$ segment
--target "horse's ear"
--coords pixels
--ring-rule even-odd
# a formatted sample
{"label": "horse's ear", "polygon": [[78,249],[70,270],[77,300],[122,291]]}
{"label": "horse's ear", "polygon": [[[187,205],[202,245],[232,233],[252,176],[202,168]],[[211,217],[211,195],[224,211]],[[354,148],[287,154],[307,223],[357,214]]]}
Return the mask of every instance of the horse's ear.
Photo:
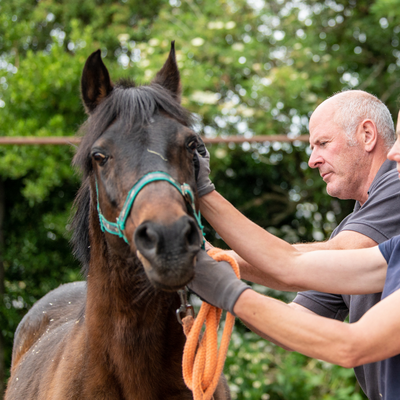
{"label": "horse's ear", "polygon": [[113,88],[108,71],[103,62],[101,56],[101,51],[97,50],[88,57],[83,70],[81,81],[81,89],[82,99],[87,113],[90,114],[112,90]]}
{"label": "horse's ear", "polygon": [[175,49],[175,41],[172,41],[169,56],[164,65],[158,73],[152,82],[160,85],[169,90],[176,99],[180,102],[181,96],[181,86],[180,75],[177,64],[176,60]]}

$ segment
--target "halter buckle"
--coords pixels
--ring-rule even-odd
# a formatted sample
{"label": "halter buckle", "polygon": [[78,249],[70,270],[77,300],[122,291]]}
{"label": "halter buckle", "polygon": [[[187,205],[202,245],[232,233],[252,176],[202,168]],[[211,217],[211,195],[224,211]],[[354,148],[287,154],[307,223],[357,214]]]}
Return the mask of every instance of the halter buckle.
{"label": "halter buckle", "polygon": [[176,310],[176,314],[178,322],[182,325],[182,321],[181,314],[184,314],[183,319],[187,316],[191,316],[194,318],[195,315],[193,306],[187,301],[187,292],[186,288],[178,290],[178,294],[180,298],[181,302],[181,303],[180,307]]}

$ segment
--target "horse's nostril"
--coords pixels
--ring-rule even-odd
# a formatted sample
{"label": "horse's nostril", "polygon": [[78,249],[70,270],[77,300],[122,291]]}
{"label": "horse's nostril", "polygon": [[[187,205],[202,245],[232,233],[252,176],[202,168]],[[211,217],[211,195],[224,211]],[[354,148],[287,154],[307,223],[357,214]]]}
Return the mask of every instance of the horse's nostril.
{"label": "horse's nostril", "polygon": [[188,219],[188,225],[186,229],[185,236],[186,236],[187,244],[190,246],[198,246],[200,241],[199,236],[199,232],[196,224],[192,219]]}
{"label": "horse's nostril", "polygon": [[187,257],[191,257],[199,250],[201,243],[201,239],[198,228],[194,220],[188,216],[184,216],[179,219],[170,225],[163,225],[149,221],[142,223],[136,230],[134,234],[134,240],[138,251],[150,262],[156,262],[155,258],[159,257],[159,260],[170,260],[174,259],[180,262]]}
{"label": "horse's nostril", "polygon": [[143,224],[136,230],[135,235],[135,242],[137,247],[141,249],[150,250],[154,249],[157,245],[158,241],[158,235],[156,231],[146,224]]}

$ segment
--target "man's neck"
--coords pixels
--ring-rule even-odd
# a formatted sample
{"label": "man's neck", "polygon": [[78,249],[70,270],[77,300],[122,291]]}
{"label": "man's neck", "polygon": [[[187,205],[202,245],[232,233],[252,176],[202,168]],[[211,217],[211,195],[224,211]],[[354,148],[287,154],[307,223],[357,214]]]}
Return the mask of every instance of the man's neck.
{"label": "man's neck", "polygon": [[381,157],[376,157],[371,164],[368,174],[365,180],[364,179],[364,184],[360,191],[360,192],[356,199],[360,204],[362,206],[368,199],[368,193],[369,189],[379,170],[385,161],[386,159],[386,155],[382,155]]}

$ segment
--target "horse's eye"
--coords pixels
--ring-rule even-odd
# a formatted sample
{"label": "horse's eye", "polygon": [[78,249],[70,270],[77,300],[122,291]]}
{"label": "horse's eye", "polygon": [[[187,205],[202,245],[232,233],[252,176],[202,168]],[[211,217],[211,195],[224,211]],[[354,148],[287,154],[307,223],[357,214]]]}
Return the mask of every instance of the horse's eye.
{"label": "horse's eye", "polygon": [[196,139],[192,139],[190,140],[189,140],[187,144],[187,148],[191,151],[195,151],[198,145],[198,143]]}
{"label": "horse's eye", "polygon": [[95,161],[101,166],[102,166],[107,162],[108,158],[109,157],[99,152],[95,152],[92,156]]}

